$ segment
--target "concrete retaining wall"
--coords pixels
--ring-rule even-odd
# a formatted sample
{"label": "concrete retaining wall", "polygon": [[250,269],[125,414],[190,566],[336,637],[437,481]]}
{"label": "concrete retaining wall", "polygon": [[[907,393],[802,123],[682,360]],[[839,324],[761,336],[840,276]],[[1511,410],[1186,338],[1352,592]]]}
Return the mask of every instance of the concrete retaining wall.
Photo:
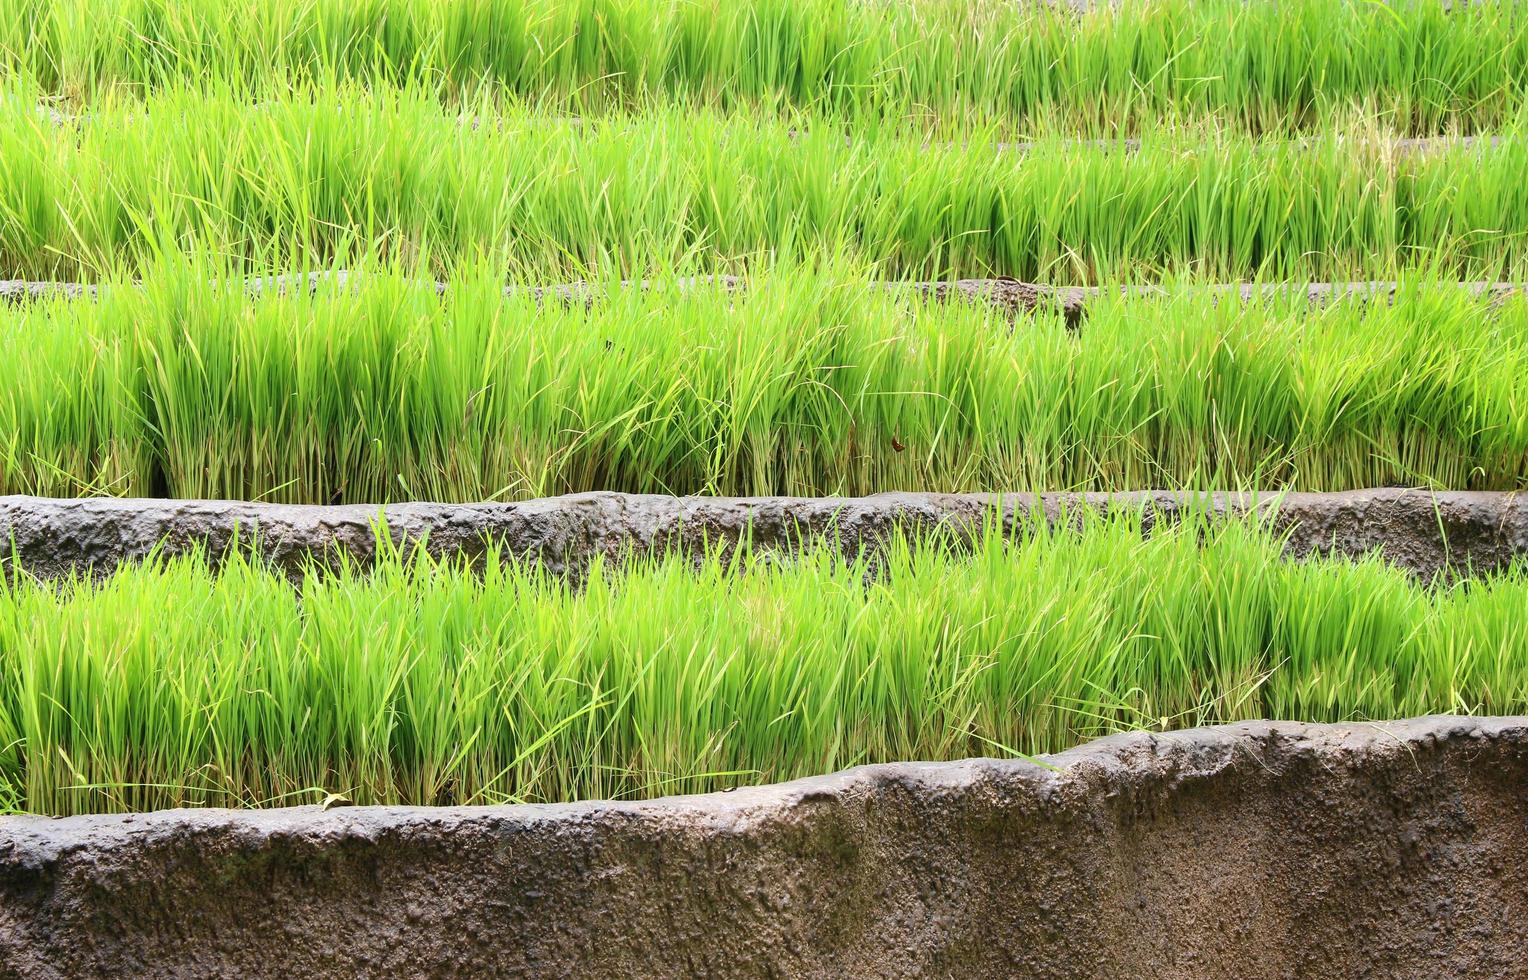
{"label": "concrete retaining wall", "polygon": [[875,766],[774,786],[646,803],[430,809],[389,808],[171,811],[135,816],[0,818],[0,973],[20,977],[141,976],[411,976],[1510,977],[1528,972],[1528,719],[1438,718],[1368,725],[1255,723],[1159,735],[1117,735],[1048,759],[1054,770],[1019,760]]}
{"label": "concrete retaining wall", "polygon": [[[1110,287],[1073,287],[1023,282],[1010,278],[931,281],[884,281],[867,283],[867,288],[909,293],[941,301],[959,300],[988,303],[1010,315],[1028,314],[1043,309],[1060,311],[1068,324],[1076,328],[1085,319],[1088,306],[1113,291],[1126,298],[1149,299],[1168,297],[1166,288],[1152,285]],[[1350,282],[1297,284],[1278,283],[1200,284],[1183,287],[1184,292],[1209,295],[1215,302],[1232,301],[1302,300],[1316,309],[1343,300],[1392,303],[1403,287],[1397,281],[1354,281]],[[342,269],[304,274],[282,274],[249,278],[238,283],[252,299],[267,295],[314,293],[325,285],[338,289],[360,289],[365,276]],[[54,281],[0,280],[0,304],[24,304],[52,299],[95,300],[111,288],[89,283]],[[505,286],[505,296],[527,295],[537,301],[592,305],[601,296],[604,287],[583,282]],[[1468,281],[1449,284],[1495,306],[1528,290],[1528,283]],[[686,277],[664,284],[681,293],[697,289],[717,289],[736,293],[748,289],[748,279],[731,275]],[[649,289],[659,281],[623,280],[622,288]],[[439,281],[432,283],[438,293],[445,293],[451,285]]]}
{"label": "concrete retaining wall", "polygon": [[830,535],[849,551],[872,547],[896,526],[922,530],[942,525],[967,534],[998,512],[1007,527],[1042,517],[1055,522],[1090,508],[1142,509],[1152,521],[1174,519],[1191,507],[1226,517],[1255,512],[1267,515],[1296,557],[1314,553],[1361,554],[1378,549],[1393,562],[1422,576],[1445,570],[1491,571],[1528,552],[1528,497],[1490,492],[1387,490],[1277,495],[1217,494],[1190,499],[1166,493],[1002,495],[886,494],[860,498],[722,498],[590,493],[516,503],[460,505],[430,504],[307,506],[208,501],[0,497],[0,562],[15,560],[30,573],[48,578],[87,568],[104,573],[121,561],[141,559],[157,546],[170,555],[201,544],[216,555],[235,543],[252,544],[271,562],[296,574],[307,556],[344,553],[364,564],[376,558],[378,535],[400,544],[425,540],[432,553],[477,556],[493,541],[514,555],[541,561],[557,571],[575,571],[595,556],[678,548],[697,553],[709,542],[734,542],[746,533],[759,546],[792,549],[804,538]]}

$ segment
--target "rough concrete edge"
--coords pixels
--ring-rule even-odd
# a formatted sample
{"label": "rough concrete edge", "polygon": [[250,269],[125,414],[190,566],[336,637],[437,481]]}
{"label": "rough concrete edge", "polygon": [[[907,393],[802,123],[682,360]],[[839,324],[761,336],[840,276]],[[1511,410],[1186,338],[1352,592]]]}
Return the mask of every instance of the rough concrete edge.
{"label": "rough concrete edge", "polygon": [[[1456,149],[1498,149],[1518,143],[1518,139],[1494,133],[1479,132],[1424,136],[1383,136],[1360,134],[1349,139],[1341,133],[1338,138],[1352,146],[1392,152],[1399,156],[1426,155]],[[980,144],[996,153],[1026,154],[1043,147],[1079,148],[1131,154],[1139,152],[1146,143],[1141,137],[1092,138],[1082,137],[1050,140],[1002,140]],[[41,103],[35,106],[36,119],[59,128],[78,128],[94,122],[96,115],[90,112],[68,112]],[[457,112],[455,122],[470,131],[502,131],[508,123],[520,128],[528,121],[523,118]],[[539,124],[563,125],[575,130],[602,125],[608,120],[598,116],[561,115],[535,120]],[[1291,134],[1259,138],[1257,146],[1276,148],[1291,146],[1301,149],[1324,145],[1317,139]],[[922,149],[967,149],[972,145],[969,141],[923,139]],[[113,119],[109,122],[152,122],[156,117],[145,111]],[[258,101],[247,104],[248,110],[258,113],[281,106],[280,102]],[[1178,143],[1173,149],[1177,151],[1215,147],[1212,141]],[[809,138],[812,131],[791,127],[785,132],[790,140]],[[857,137],[850,131],[842,134],[846,145],[853,145]],[[342,102],[331,107],[341,115],[351,108]]]}
{"label": "rough concrete edge", "polygon": [[1528,738],[1528,716],[1432,715],[1394,721],[1315,723],[1262,720],[1157,733],[1131,732],[1105,736],[1060,753],[1025,759],[972,758],[949,762],[903,762],[874,764],[780,783],[648,800],[469,806],[368,806],[325,809],[316,805],[263,809],[185,808],[130,814],[97,814],[62,817],[19,815],[0,817],[0,876],[8,869],[36,872],[62,860],[131,846],[189,829],[224,833],[251,850],[269,838],[306,838],[329,843],[346,838],[369,838],[419,825],[439,831],[474,823],[555,835],[562,829],[584,830],[601,823],[649,825],[655,832],[676,824],[704,832],[737,833],[786,817],[795,808],[825,801],[864,798],[891,787],[932,795],[960,793],[994,781],[1027,793],[1043,806],[1075,794],[1111,794],[1115,788],[1154,783],[1170,791],[1226,775],[1250,763],[1272,773],[1295,758],[1320,757],[1344,766],[1366,756],[1393,756],[1440,743]]}
{"label": "rough concrete edge", "polygon": [[[1391,302],[1404,284],[1385,280],[1321,283],[1229,283],[1190,285],[1177,288],[1152,285],[1136,285],[1080,287],[1032,283],[1003,277],[931,281],[887,281],[867,283],[867,288],[913,293],[937,301],[961,300],[986,303],[1011,315],[1048,311],[1059,312],[1074,327],[1085,316],[1089,305],[1111,294],[1127,299],[1160,299],[1176,294],[1208,294],[1215,303],[1229,297],[1245,302],[1300,298],[1315,308],[1343,299]],[[345,269],[300,274],[290,273],[254,277],[238,282],[250,298],[316,292],[326,283],[341,289],[358,288],[363,276]],[[56,281],[0,280],[0,304],[16,305],[53,299],[94,300],[114,285]],[[593,305],[606,287],[582,281],[543,285],[506,285],[505,297],[526,295],[539,304],[551,300],[569,304]],[[734,293],[748,288],[748,279],[733,274],[684,277],[666,284],[655,280],[622,280],[621,289],[654,289],[669,285],[681,293],[707,287]],[[1495,305],[1528,289],[1528,282],[1462,281],[1448,284]],[[446,294],[451,284],[439,281],[432,283],[437,293]]]}
{"label": "rough concrete edge", "polygon": [[83,570],[102,575],[121,563],[202,548],[214,559],[234,547],[251,548],[270,564],[296,576],[313,557],[328,561],[343,556],[364,566],[375,560],[381,543],[476,560],[493,546],[518,559],[536,560],[555,573],[576,572],[594,558],[677,551],[691,554],[748,540],[757,547],[787,552],[824,540],[851,554],[872,551],[894,530],[950,532],[966,540],[994,522],[1008,533],[1041,518],[1051,524],[1075,523],[1083,512],[1141,512],[1145,527],[1199,513],[1216,520],[1254,517],[1284,537],[1290,555],[1332,554],[1357,557],[1377,550],[1395,565],[1427,578],[1441,571],[1484,572],[1500,569],[1528,553],[1528,496],[1509,492],[1376,489],[1333,493],[1105,493],[983,494],[889,493],[857,498],[681,497],[594,492],[513,503],[352,505],[296,505],[161,499],[0,497],[0,562],[19,566],[37,578],[54,578]]}

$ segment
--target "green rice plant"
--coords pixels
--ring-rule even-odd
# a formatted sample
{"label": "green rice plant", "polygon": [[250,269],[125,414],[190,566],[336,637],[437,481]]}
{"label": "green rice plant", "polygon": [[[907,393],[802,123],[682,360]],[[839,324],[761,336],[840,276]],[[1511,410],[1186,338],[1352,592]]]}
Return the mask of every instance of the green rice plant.
{"label": "green rice plant", "polygon": [[74,495],[84,492],[325,502],[512,499],[586,490],[740,494],[860,494],[888,490],[958,491],[1255,487],[1333,490],[1391,484],[1505,490],[1528,487],[1528,302],[1518,296],[1493,309],[1449,284],[1416,278],[1390,303],[1340,302],[1319,310],[1287,297],[1242,304],[1177,283],[1162,298],[1101,296],[1078,332],[1053,311],[1011,321],[987,305],[931,302],[868,282],[852,261],[762,271],[742,293],[657,279],[645,291],[597,281],[593,303],[538,302],[524,291],[506,294],[493,273],[463,274],[447,293],[380,267],[341,287],[251,299],[213,262],[167,263],[140,286],[109,286],[97,302],[59,300],[0,311],[0,340],[12,354],[0,362],[0,492]]}
{"label": "green rice plant", "polygon": [[675,98],[727,108],[775,105],[861,116],[1007,117],[1050,114],[1099,131],[1126,128],[1175,108],[1216,115],[1239,128],[1269,132],[1309,126],[1333,110],[1362,104],[1410,133],[1495,127],[1521,107],[1528,71],[1528,19],[1516,4],[1297,0],[1266,4],[1227,0],[1138,0],[1078,13],[1065,4],[959,0],[877,3],[841,0],[257,0],[238,4],[191,0],[5,0],[0,5],[0,71],[35,79],[51,97],[86,101],[210,78],[254,92],[326,78],[368,85],[426,82],[449,99],[486,86],[508,99],[552,102],[586,111]]}
{"label": "green rice plant", "polygon": [[1519,626],[1528,609],[1528,568],[1519,566],[1491,578],[1428,586],[1377,560],[1288,562],[1278,540],[1256,526],[1188,524],[1143,538],[1139,516],[1088,519],[1077,532],[1034,529],[1010,540],[990,533],[967,555],[935,539],[893,541],[876,573],[825,548],[783,564],[749,548],[725,558],[635,560],[619,572],[597,565],[582,588],[495,555],[479,570],[395,554],[370,573],[311,574],[300,587],[237,555],[215,572],[201,556],[124,567],[108,578],[45,585],[17,576],[0,588],[0,796],[45,813],[314,802],[334,793],[358,803],[446,803],[646,796],[784,779],[870,762],[1055,751],[1105,731],[1159,730],[1259,717],[1337,721],[1457,711],[1511,713],[1528,710],[1528,641]]}
{"label": "green rice plant", "polygon": [[886,276],[935,278],[991,274],[1062,283],[1187,272],[1222,277],[1368,278],[1399,265],[1431,264],[1450,276],[1491,278],[1523,271],[1528,204],[1519,176],[1528,168],[1528,130],[1513,129],[1498,145],[1452,143],[1430,153],[1399,153],[1383,139],[1328,136],[1269,142],[1203,127],[1150,133],[1137,153],[1041,133],[1025,152],[1004,151],[987,130],[956,143],[932,145],[893,126],[867,131],[851,141],[826,127],[802,132],[787,119],[671,108],[586,123],[536,112],[512,113],[475,128],[416,90],[353,91],[320,87],[301,97],[253,108],[229,96],[177,90],[135,107],[105,108],[77,127],[56,127],[19,99],[0,102],[0,264],[11,277],[50,279],[140,272],[161,251],[198,245],[261,265],[278,256],[324,265],[355,247],[407,261],[431,254],[444,275],[453,262],[490,255],[526,276],[558,280],[589,272],[644,274],[643,262],[731,267],[763,254],[849,251],[878,264]]}

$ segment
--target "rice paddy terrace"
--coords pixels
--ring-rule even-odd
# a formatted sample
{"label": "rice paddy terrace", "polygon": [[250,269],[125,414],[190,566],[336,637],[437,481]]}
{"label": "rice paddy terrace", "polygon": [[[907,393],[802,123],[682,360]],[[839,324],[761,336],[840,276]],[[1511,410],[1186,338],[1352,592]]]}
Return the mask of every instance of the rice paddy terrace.
{"label": "rice paddy terrace", "polygon": [[1528,261],[1528,10],[1515,3],[1145,0],[1095,5],[987,0],[0,0],[0,811],[0,975],[630,975],[1517,976],[1528,926]]}

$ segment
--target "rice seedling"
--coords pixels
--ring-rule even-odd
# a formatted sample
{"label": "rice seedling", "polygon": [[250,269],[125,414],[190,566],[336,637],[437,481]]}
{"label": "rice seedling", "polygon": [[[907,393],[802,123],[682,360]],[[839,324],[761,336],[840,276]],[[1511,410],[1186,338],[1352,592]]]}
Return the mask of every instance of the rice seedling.
{"label": "rice seedling", "polygon": [[974,131],[962,142],[934,145],[887,127],[851,139],[757,115],[669,109],[587,123],[532,112],[500,116],[493,126],[468,126],[415,91],[344,92],[320,94],[259,107],[194,92],[167,93],[136,109],[107,107],[76,128],[59,128],[14,101],[0,106],[0,267],[16,278],[76,278],[143,269],[157,254],[198,245],[251,262],[278,254],[324,266],[353,246],[408,260],[430,254],[444,267],[465,257],[494,256],[525,276],[557,280],[589,272],[642,274],[641,262],[696,262],[718,271],[760,255],[845,250],[877,263],[886,276],[929,278],[992,274],[1069,284],[1173,272],[1222,277],[1377,278],[1376,271],[1423,263],[1464,278],[1494,278],[1523,270],[1528,201],[1519,178],[1528,166],[1528,136],[1514,129],[1498,143],[1452,144],[1425,154],[1396,152],[1385,140],[1324,136],[1272,142],[1205,128],[1148,134],[1135,152],[1041,134],[1024,153],[999,152],[991,133]]}
{"label": "rice seedling", "polygon": [[1160,299],[1101,297],[1078,333],[1055,312],[1011,322],[988,306],[935,303],[869,286],[852,261],[827,260],[816,266],[780,265],[737,295],[718,288],[625,290],[597,281],[592,305],[547,303],[505,292],[493,273],[463,274],[447,294],[381,267],[344,287],[250,300],[214,263],[166,264],[140,287],[107,288],[98,302],[53,301],[0,312],[0,337],[12,355],[0,361],[0,492],[224,497],[313,503],[509,499],[585,490],[741,494],[859,494],[887,490],[955,491],[1275,487],[1330,490],[1394,484],[1469,489],[1528,487],[1528,303],[1519,297],[1493,309],[1450,286],[1416,278],[1390,304],[1343,301],[1317,311],[1288,296],[1243,305],[1176,288]]}
{"label": "rice seedling", "polygon": [[1055,116],[1094,130],[1124,129],[1177,109],[1212,114],[1251,131],[1280,131],[1313,125],[1333,110],[1361,104],[1413,134],[1494,127],[1521,107],[1528,70],[1528,19],[1516,4],[1373,3],[1290,0],[1274,5],[1227,0],[1168,0],[1100,4],[1081,14],[1067,4],[957,0],[886,3],[826,0],[261,0],[233,5],[194,0],[7,0],[0,4],[0,70],[36,80],[51,97],[86,101],[208,78],[253,91],[322,78],[372,85],[425,82],[447,100],[486,85],[506,98],[562,104],[585,112],[669,98],[702,101],[726,109],[774,105],[868,117]]}
{"label": "rice seedling", "polygon": [[1528,643],[1518,625],[1528,610],[1522,566],[1495,578],[1429,588],[1377,560],[1291,562],[1282,558],[1278,541],[1254,525],[1186,526],[1143,539],[1138,518],[1119,516],[1009,541],[991,534],[967,557],[929,541],[895,543],[878,573],[820,550],[784,566],[748,551],[702,564],[652,558],[616,573],[599,566],[581,590],[532,567],[492,558],[478,571],[397,555],[366,576],[347,570],[308,579],[298,591],[279,575],[237,558],[214,573],[201,558],[158,561],[54,588],[19,578],[0,587],[0,783],[29,810],[58,813],[187,805],[271,805],[341,794],[356,802],[441,803],[643,796],[789,778],[867,762],[1055,751],[1095,733],[1131,728],[1164,729],[1255,717],[1346,720],[1456,711],[1511,712],[1528,708]]}

